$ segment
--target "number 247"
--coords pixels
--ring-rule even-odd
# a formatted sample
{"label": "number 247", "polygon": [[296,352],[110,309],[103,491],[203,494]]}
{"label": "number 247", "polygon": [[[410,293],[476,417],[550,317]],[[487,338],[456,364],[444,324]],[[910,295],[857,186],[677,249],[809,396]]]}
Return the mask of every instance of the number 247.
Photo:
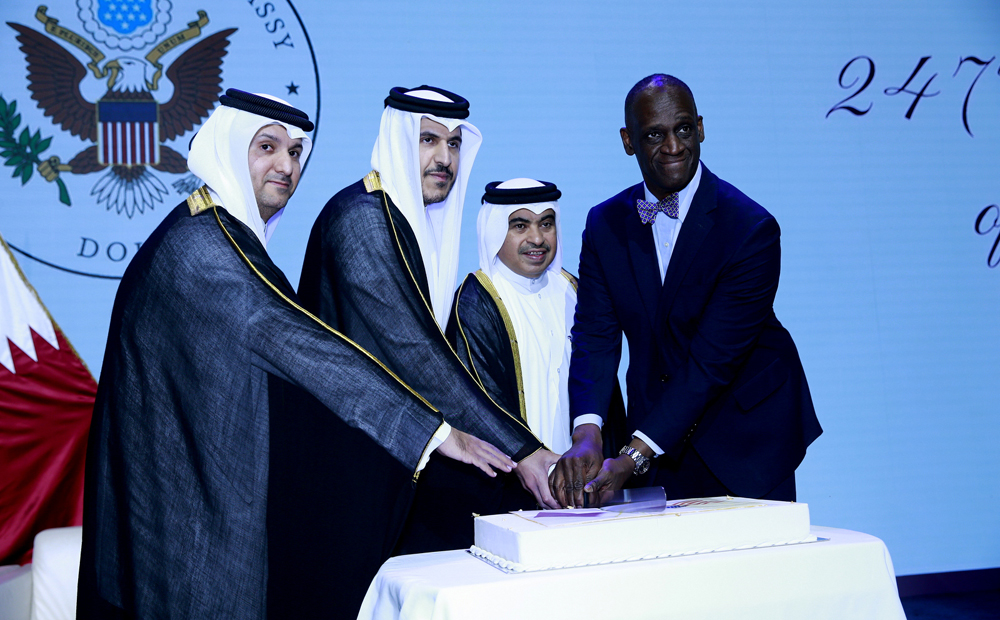
{"label": "number 247", "polygon": [[[854,88],[862,78],[856,77],[849,83],[845,83],[845,77],[852,66],[858,63],[863,67],[867,64],[867,75],[863,84],[847,97],[836,104],[827,112],[826,117],[838,110],[844,110],[856,116],[863,116],[871,110],[873,104],[869,101],[868,108],[861,109],[846,104],[859,95],[872,83],[875,73],[875,63],[869,56],[857,56],[846,63],[840,73],[838,82],[841,88],[848,89]],[[895,96],[905,94],[912,95],[914,99],[904,117],[910,119],[917,105],[922,98],[937,96],[941,91],[928,92],[929,87],[938,74],[934,73],[917,91],[915,85],[911,87],[918,74],[932,56],[923,56],[902,86],[885,88],[883,92],[888,96]],[[952,77],[956,77],[964,64],[968,62],[980,67],[967,92],[962,106],[962,121],[967,132],[973,136],[968,120],[968,106],[973,89],[981,76],[996,57],[984,60],[974,56],[960,58]]]}

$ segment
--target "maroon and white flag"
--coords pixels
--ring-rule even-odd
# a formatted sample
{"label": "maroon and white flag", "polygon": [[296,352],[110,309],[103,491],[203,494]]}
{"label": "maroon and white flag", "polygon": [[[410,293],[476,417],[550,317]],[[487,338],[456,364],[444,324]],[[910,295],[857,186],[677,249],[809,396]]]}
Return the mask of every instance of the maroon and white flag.
{"label": "maroon and white flag", "polygon": [[37,294],[26,280],[8,246],[0,236],[0,473],[0,565],[30,561],[34,534],[45,529],[81,524],[86,445],[97,385],[92,375],[49,315]]}

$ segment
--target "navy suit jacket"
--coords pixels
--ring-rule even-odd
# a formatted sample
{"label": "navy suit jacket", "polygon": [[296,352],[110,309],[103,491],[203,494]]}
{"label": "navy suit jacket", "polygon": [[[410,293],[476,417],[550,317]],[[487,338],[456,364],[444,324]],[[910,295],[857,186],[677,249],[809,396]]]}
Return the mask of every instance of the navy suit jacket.
{"label": "navy suit jacket", "polygon": [[630,359],[626,380],[629,432],[640,429],[674,460],[692,446],[716,476],[736,495],[761,497],[790,476],[804,456],[806,447],[821,433],[797,350],[790,336],[776,318],[772,308],[780,273],[780,227],[765,209],[703,166],[702,178],[680,232],[662,284],[651,227],[641,223],[634,204],[645,195],[641,182],[590,210],[583,238],[569,386],[572,416],[607,411],[620,359],[622,333],[628,339]]}

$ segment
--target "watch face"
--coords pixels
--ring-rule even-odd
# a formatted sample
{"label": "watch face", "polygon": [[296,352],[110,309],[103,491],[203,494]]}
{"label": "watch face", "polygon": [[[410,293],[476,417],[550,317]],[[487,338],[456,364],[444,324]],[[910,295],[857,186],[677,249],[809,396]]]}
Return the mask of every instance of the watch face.
{"label": "watch face", "polygon": [[636,464],[635,471],[635,475],[641,475],[647,472],[650,466],[650,461],[648,458],[643,460],[641,464]]}

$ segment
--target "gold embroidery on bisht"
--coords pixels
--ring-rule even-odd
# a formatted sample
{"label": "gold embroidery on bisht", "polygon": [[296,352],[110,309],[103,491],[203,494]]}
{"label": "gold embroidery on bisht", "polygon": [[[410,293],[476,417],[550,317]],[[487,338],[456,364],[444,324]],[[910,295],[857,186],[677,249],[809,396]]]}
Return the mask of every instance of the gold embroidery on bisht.
{"label": "gold embroidery on bisht", "polygon": [[520,412],[522,419],[527,423],[522,376],[519,353],[519,347],[511,318],[498,292],[487,274],[480,269],[476,271],[474,275],[487,292],[491,296],[501,315],[509,338],[513,357]]}
{"label": "gold embroidery on bisht", "polygon": [[365,186],[368,193],[383,189],[378,171],[373,170],[365,176],[364,181]]}
{"label": "gold embroidery on bisht", "polygon": [[208,191],[208,187],[203,185],[199,188],[186,199],[191,215],[194,216],[211,208],[215,205]]}
{"label": "gold embroidery on bisht", "polygon": [[575,293],[578,289],[578,280],[574,276],[564,269],[562,269],[561,273],[565,279],[569,282]]}

